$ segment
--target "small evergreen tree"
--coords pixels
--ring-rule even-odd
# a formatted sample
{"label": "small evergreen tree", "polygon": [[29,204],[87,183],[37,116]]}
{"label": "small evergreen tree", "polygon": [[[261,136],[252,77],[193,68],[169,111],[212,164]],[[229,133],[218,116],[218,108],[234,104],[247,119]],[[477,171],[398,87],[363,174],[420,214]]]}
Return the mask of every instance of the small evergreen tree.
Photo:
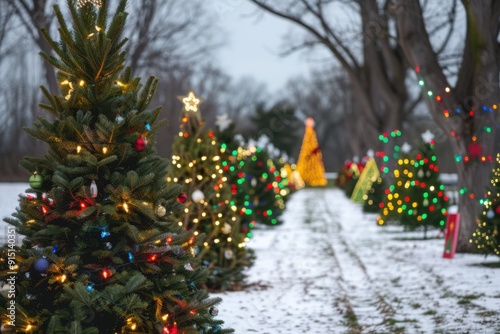
{"label": "small evergreen tree", "polygon": [[478,227],[471,237],[470,241],[472,244],[475,252],[487,255],[491,254],[500,256],[500,172],[500,153],[498,153],[496,157],[496,163],[491,175],[491,184],[488,189],[486,198],[482,200],[483,209],[479,216],[478,223]]}
{"label": "small evergreen tree", "polygon": [[384,202],[377,220],[379,225],[385,225],[390,222],[394,222],[401,225],[407,218],[410,203],[409,190],[413,177],[414,164],[415,162],[409,153],[404,152],[398,160],[396,169],[394,171],[394,178],[392,183],[385,191]]}
{"label": "small evergreen tree", "polygon": [[228,177],[229,184],[241,218],[242,231],[249,237],[253,236],[252,230],[257,224],[272,225],[280,224],[279,216],[285,208],[285,203],[289,193],[288,180],[281,175],[280,162],[270,158],[270,154],[260,147],[249,146],[235,139],[234,126],[231,125],[218,133],[218,138],[222,138],[221,145],[222,167]]}
{"label": "small evergreen tree", "polygon": [[231,189],[228,184],[228,179],[220,165],[221,159],[218,142],[214,132],[206,128],[199,111],[198,106],[201,101],[191,92],[183,99],[184,107],[181,117],[180,134],[175,138],[172,149],[173,153],[171,167],[169,171],[168,180],[175,183],[179,182],[183,184],[188,197],[184,211],[173,214],[180,226],[192,231],[197,235],[203,235],[203,245],[196,254],[209,269],[211,273],[207,285],[210,289],[236,289],[245,277],[245,269],[251,266],[253,259],[253,252],[246,247],[248,239],[241,231],[240,220],[238,216],[236,203],[231,194]]}
{"label": "small evergreen tree", "polygon": [[221,328],[221,321],[213,318],[219,298],[209,298],[208,293],[200,287],[208,275],[207,269],[198,265],[191,253],[197,242],[193,234],[172,223],[166,213],[179,209],[180,187],[174,184],[169,188],[166,183],[167,161],[156,154],[155,136],[163,121],[158,120],[160,108],[148,109],[158,81],[152,77],[141,87],[140,78],[133,78],[130,69],[124,69],[125,53],[121,50],[127,40],[120,37],[127,17],[125,0],[120,1],[112,18],[108,23],[108,5],[106,0],[99,1],[69,0],[68,5],[74,27],[68,26],[58,6],[54,6],[62,41],[56,43],[45,30],[44,35],[55,52],[55,56],[42,53],[43,58],[56,68],[62,95],[53,95],[42,87],[48,103],[40,106],[51,114],[51,121],[40,116],[26,132],[49,145],[48,154],[41,158],[27,157],[20,164],[32,174],[27,195],[20,195],[18,211],[7,222],[15,226],[18,233],[25,236],[20,247],[15,249],[9,245],[3,248],[0,254],[2,277],[15,276],[15,296],[0,296],[2,307],[2,324],[8,323],[7,307],[15,300],[16,309],[15,328],[16,333],[193,333],[208,332],[226,333],[234,331]]}

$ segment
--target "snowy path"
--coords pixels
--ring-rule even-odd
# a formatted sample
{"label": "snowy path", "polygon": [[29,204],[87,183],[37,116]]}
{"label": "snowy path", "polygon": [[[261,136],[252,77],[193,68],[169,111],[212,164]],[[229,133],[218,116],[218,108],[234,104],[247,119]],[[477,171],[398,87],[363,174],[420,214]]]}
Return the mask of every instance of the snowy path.
{"label": "snowy path", "polygon": [[[380,228],[376,226],[374,216],[363,214],[359,206],[349,201],[339,189],[306,189],[295,193],[287,205],[283,225],[272,229],[256,230],[250,245],[256,251],[257,261],[249,273],[249,282],[259,283],[245,291],[224,293],[219,315],[238,333],[282,334],[389,333],[500,333],[500,270],[474,265],[485,262],[482,256],[458,254],[454,260],[442,259],[443,239],[421,240],[421,232],[403,233],[399,227]],[[499,261],[494,257],[487,262]]]}
{"label": "snowy path", "polygon": [[[500,268],[493,269],[478,265],[500,260],[492,257],[485,260],[481,255],[459,254],[452,260],[442,259],[443,239],[421,240],[421,232],[403,233],[400,227],[379,228],[375,223],[375,216],[362,213],[359,205],[353,204],[339,189],[321,189],[304,189],[294,193],[283,216],[284,225],[268,229],[255,230],[255,236],[249,246],[256,251],[257,261],[249,272],[248,282],[253,284],[244,291],[223,293],[219,316],[239,334],[295,334],[418,333],[432,333],[489,334],[500,333]],[[18,194],[27,188],[27,184],[0,184],[0,216],[10,216],[17,205]],[[6,223],[0,224],[0,237],[2,237]]]}

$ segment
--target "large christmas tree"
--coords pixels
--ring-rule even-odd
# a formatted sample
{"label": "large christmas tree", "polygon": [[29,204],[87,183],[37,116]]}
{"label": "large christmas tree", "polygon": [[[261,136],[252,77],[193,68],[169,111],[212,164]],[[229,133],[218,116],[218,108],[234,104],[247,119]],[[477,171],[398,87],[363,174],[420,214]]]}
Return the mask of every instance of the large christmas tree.
{"label": "large christmas tree", "polygon": [[473,234],[470,240],[475,251],[487,255],[491,254],[500,256],[500,172],[500,152],[496,157],[496,162],[495,167],[492,171],[491,180],[491,184],[487,191],[487,196],[482,201],[483,209],[478,219],[478,228]]}
{"label": "large christmas tree", "polygon": [[302,144],[297,163],[297,170],[305,184],[309,186],[324,186],[327,184],[327,180],[325,176],[325,171],[321,152],[314,127],[314,121],[310,116],[305,123],[306,126]]}
{"label": "large christmas tree", "polygon": [[232,197],[227,177],[220,166],[221,158],[217,139],[212,131],[208,129],[200,114],[199,105],[201,101],[191,91],[187,96],[182,98],[184,108],[181,117],[180,131],[173,144],[172,166],[169,171],[168,180],[182,183],[188,196],[184,210],[174,214],[178,224],[193,232],[197,235],[202,235],[204,245],[197,251],[197,255],[209,269],[211,274],[207,284],[210,289],[237,289],[245,276],[244,270],[253,263],[253,252],[246,247],[248,239],[241,231],[240,222],[235,201]]}
{"label": "large christmas tree", "polygon": [[[207,269],[199,265],[191,253],[197,242],[193,235],[168,219],[168,212],[179,209],[180,186],[167,186],[166,179],[168,162],[157,155],[155,149],[155,134],[163,123],[158,119],[160,108],[148,108],[158,81],[152,77],[141,86],[140,79],[132,77],[130,68],[124,69],[125,54],[122,49],[127,39],[120,37],[127,17],[125,0],[120,1],[109,23],[107,1],[68,0],[73,26],[69,27],[59,7],[54,6],[61,39],[59,43],[43,32],[56,55],[42,54],[43,58],[57,69],[61,95],[54,95],[42,88],[49,103],[40,106],[51,114],[51,119],[38,118],[27,133],[48,144],[48,153],[42,158],[26,157],[20,164],[32,174],[25,196],[20,194],[19,207],[13,217],[6,219],[24,238],[20,247],[4,246],[1,253],[2,279],[9,278],[13,291],[0,297],[2,308],[2,332],[33,333],[225,333],[233,331],[221,328],[221,321],[214,319],[219,298],[210,298],[205,290],[199,288],[208,275]],[[14,311],[7,309],[14,304]]]}

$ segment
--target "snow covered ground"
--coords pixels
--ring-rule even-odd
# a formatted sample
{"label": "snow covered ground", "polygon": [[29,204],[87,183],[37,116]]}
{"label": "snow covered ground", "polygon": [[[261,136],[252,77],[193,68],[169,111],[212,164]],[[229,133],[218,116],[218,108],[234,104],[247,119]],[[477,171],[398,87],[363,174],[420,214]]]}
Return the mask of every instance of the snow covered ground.
{"label": "snow covered ground", "polygon": [[[420,240],[422,232],[403,232],[400,227],[390,226],[381,228],[375,225],[375,215],[362,213],[360,206],[349,201],[339,189],[320,189],[303,189],[292,195],[283,216],[284,224],[273,228],[256,230],[249,246],[256,251],[257,259],[255,266],[250,269],[248,280],[249,286],[245,291],[220,293],[223,301],[219,308],[219,317],[226,322],[225,327],[233,327],[238,334],[274,334],[401,333],[500,333],[500,268],[488,268],[484,264],[498,262],[498,258],[467,254],[459,254],[452,260],[442,258],[444,239]],[[27,184],[0,184],[0,217],[10,216],[17,205],[17,195],[27,188]],[[6,225],[1,223],[0,237]]]}

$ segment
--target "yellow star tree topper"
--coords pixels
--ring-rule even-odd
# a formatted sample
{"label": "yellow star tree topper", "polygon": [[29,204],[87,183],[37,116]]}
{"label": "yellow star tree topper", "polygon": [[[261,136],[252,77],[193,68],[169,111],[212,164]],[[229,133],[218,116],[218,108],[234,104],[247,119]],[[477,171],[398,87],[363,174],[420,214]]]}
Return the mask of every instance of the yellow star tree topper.
{"label": "yellow star tree topper", "polygon": [[190,91],[186,96],[179,97],[179,98],[182,102],[184,105],[184,110],[186,111],[190,111],[197,112],[198,110],[198,106],[203,100],[195,96],[194,92]]}

